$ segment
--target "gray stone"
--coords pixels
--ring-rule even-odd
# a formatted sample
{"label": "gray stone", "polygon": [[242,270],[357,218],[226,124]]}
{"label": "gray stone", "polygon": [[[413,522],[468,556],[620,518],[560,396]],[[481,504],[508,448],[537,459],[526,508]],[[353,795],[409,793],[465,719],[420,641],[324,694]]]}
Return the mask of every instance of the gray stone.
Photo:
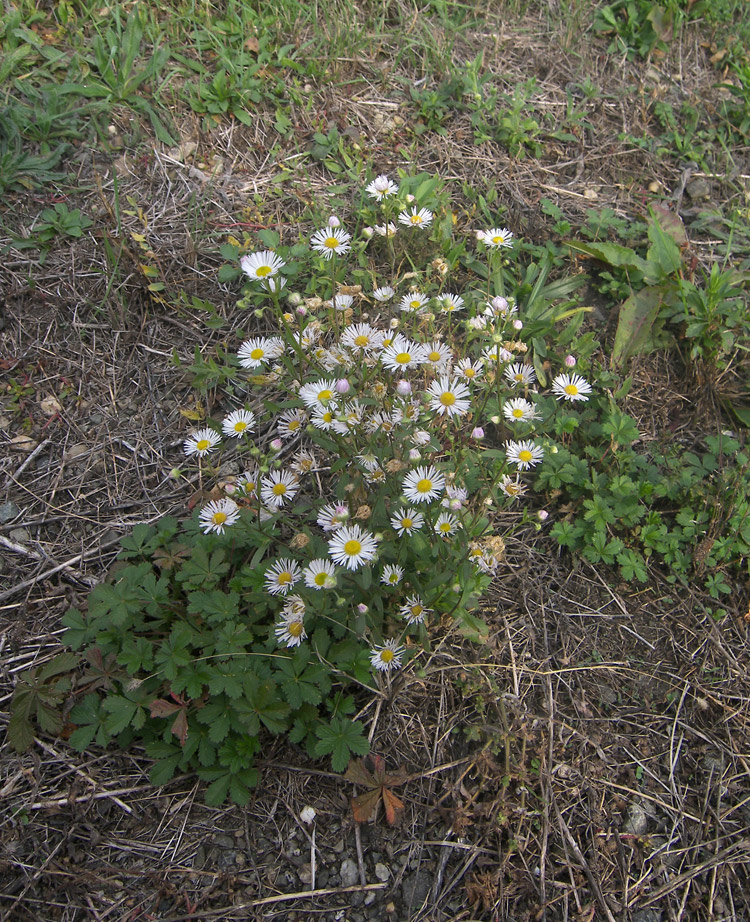
{"label": "gray stone", "polygon": [[0,525],[4,525],[19,515],[20,511],[19,507],[11,500],[0,505]]}
{"label": "gray stone", "polygon": [[419,909],[424,902],[430,891],[432,883],[432,875],[425,870],[417,870],[407,876],[404,880],[402,886],[402,897],[405,905],[408,909],[413,910]]}
{"label": "gray stone", "polygon": [[387,866],[381,863],[377,863],[375,866],[375,875],[380,882],[385,882],[389,880],[390,876],[390,872]]}
{"label": "gray stone", "polygon": [[29,541],[31,537],[29,531],[23,527],[13,528],[9,533],[9,538],[13,541],[21,543],[25,543]]}
{"label": "gray stone", "polygon": [[359,879],[359,874],[357,864],[351,858],[347,858],[341,863],[340,870],[341,885],[347,887],[356,885]]}
{"label": "gray stone", "polygon": [[648,815],[641,804],[635,802],[629,807],[627,818],[623,828],[624,833],[640,836],[644,836],[648,828]]}
{"label": "gray stone", "polygon": [[235,844],[233,837],[225,834],[218,834],[213,837],[213,843],[223,848],[233,848]]}
{"label": "gray stone", "polygon": [[662,922],[662,911],[655,909],[646,909],[642,910],[639,910],[633,913],[632,918],[632,922]]}

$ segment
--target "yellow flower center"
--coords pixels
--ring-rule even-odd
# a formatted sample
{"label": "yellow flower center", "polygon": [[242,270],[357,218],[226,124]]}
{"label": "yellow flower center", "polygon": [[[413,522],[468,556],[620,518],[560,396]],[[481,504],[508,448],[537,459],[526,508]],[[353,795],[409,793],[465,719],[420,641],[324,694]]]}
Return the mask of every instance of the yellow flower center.
{"label": "yellow flower center", "polygon": [[519,460],[524,463],[530,462],[533,458],[532,452],[527,449],[519,451]]}
{"label": "yellow flower center", "polygon": [[417,309],[421,306],[422,302],[418,299],[412,299],[409,303],[409,304],[411,308],[416,310]]}
{"label": "yellow flower center", "polygon": [[514,376],[514,380],[519,383],[521,383],[524,381],[525,377],[523,373],[516,373]]}
{"label": "yellow flower center", "polygon": [[262,278],[272,274],[273,270],[270,266],[265,265],[257,268],[256,271],[256,275]]}
{"label": "yellow flower center", "polygon": [[272,491],[275,496],[283,496],[287,491],[287,486],[282,482],[274,484]]}
{"label": "yellow flower center", "polygon": [[424,478],[419,480],[416,486],[418,492],[423,494],[428,493],[432,491],[433,485],[431,479],[427,478]]}
{"label": "yellow flower center", "polygon": [[456,403],[456,399],[455,395],[451,392],[444,392],[440,397],[440,402],[442,405],[447,407],[452,406]]}
{"label": "yellow flower center", "polygon": [[395,584],[399,582],[399,577],[397,573],[390,573],[388,579],[391,584]]}
{"label": "yellow flower center", "polygon": [[571,383],[564,387],[565,392],[570,396],[574,396],[579,393],[579,389],[575,384]]}
{"label": "yellow flower center", "polygon": [[464,369],[464,376],[467,378],[472,378],[474,377],[476,373],[474,369],[469,367],[469,368]]}
{"label": "yellow flower center", "polygon": [[362,545],[357,539],[351,539],[344,544],[344,552],[349,556],[356,556],[362,551]]}
{"label": "yellow flower center", "polygon": [[241,420],[234,423],[234,431],[241,433],[247,429],[247,422]]}
{"label": "yellow flower center", "polygon": [[314,583],[318,586],[324,586],[327,578],[327,574],[323,571],[316,574],[314,578]]}
{"label": "yellow flower center", "polygon": [[450,533],[451,529],[451,524],[448,522],[445,522],[441,523],[440,528],[441,533]]}
{"label": "yellow flower center", "polygon": [[496,235],[492,237],[492,242],[497,245],[498,245],[504,242],[504,236],[500,235]]}
{"label": "yellow flower center", "polygon": [[334,393],[329,389],[324,389],[318,394],[317,399],[321,402],[325,402],[331,399]]}
{"label": "yellow flower center", "polygon": [[277,580],[278,584],[283,586],[292,583],[292,575],[290,571],[282,571],[278,576]]}
{"label": "yellow flower center", "polygon": [[403,528],[408,530],[413,527],[413,518],[406,517],[401,520],[401,524]]}
{"label": "yellow flower center", "polygon": [[355,345],[359,347],[365,347],[369,342],[369,338],[366,334],[361,334],[356,336],[354,340]]}
{"label": "yellow flower center", "polygon": [[414,604],[416,605],[411,606],[410,611],[413,617],[417,618],[422,615],[423,610],[423,606],[419,604]]}
{"label": "yellow flower center", "polygon": [[523,409],[516,407],[517,408],[513,408],[512,413],[513,417],[517,419],[521,419],[523,417],[524,413]]}
{"label": "yellow flower center", "polygon": [[520,485],[515,483],[510,483],[505,486],[505,491],[508,495],[513,496],[517,495],[520,491]]}
{"label": "yellow flower center", "polygon": [[215,512],[212,517],[213,524],[218,525],[222,525],[227,519],[226,513],[222,512]]}
{"label": "yellow flower center", "polygon": [[415,214],[409,217],[412,224],[420,224],[422,223],[422,219],[420,215],[419,214]]}
{"label": "yellow flower center", "polygon": [[300,420],[296,419],[293,419],[288,422],[288,427],[289,431],[294,432],[299,428],[301,424]]}
{"label": "yellow flower center", "polygon": [[287,631],[289,635],[295,638],[299,638],[302,634],[304,629],[302,621],[294,621],[287,624]]}
{"label": "yellow flower center", "polygon": [[407,352],[402,352],[396,355],[395,360],[398,364],[408,364],[411,360],[411,354]]}
{"label": "yellow flower center", "polygon": [[441,357],[441,353],[437,351],[431,351],[428,355],[429,361],[436,363],[440,361]]}
{"label": "yellow flower center", "polygon": [[251,480],[247,480],[244,485],[245,492],[250,493],[254,492],[256,488],[256,482]]}
{"label": "yellow flower center", "polygon": [[381,651],[380,656],[381,661],[385,663],[390,663],[394,658],[394,652],[387,648]]}
{"label": "yellow flower center", "polygon": [[331,249],[336,249],[340,243],[337,237],[330,236],[324,240],[324,246],[325,246]]}
{"label": "yellow flower center", "polygon": [[263,358],[264,354],[264,348],[258,347],[250,351],[250,357],[254,360],[259,360]]}
{"label": "yellow flower center", "polygon": [[209,439],[200,439],[196,444],[196,448],[198,452],[202,452],[208,450],[211,444]]}

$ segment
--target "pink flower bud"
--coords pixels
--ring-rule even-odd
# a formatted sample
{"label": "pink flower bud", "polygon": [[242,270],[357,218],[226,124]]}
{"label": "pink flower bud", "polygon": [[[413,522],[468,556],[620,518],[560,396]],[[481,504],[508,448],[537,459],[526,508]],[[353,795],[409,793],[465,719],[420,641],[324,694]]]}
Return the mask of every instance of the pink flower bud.
{"label": "pink flower bud", "polygon": [[350,389],[350,385],[349,381],[345,378],[341,378],[336,381],[335,388],[336,392],[341,395],[344,395],[348,393]]}
{"label": "pink flower bud", "polygon": [[538,518],[540,522],[542,522],[546,521],[549,516],[549,513],[545,510],[540,510],[538,513]]}
{"label": "pink flower bud", "polygon": [[368,606],[363,603],[359,603],[356,607],[357,608],[357,612],[362,615],[366,614],[368,610]]}
{"label": "pink flower bud", "polygon": [[328,219],[328,226],[331,228],[338,228],[341,223],[337,216],[331,215]]}
{"label": "pink flower bud", "polygon": [[505,312],[508,307],[508,300],[501,296],[497,296],[492,299],[491,305],[493,309],[498,312]]}
{"label": "pink flower bud", "polygon": [[410,395],[412,391],[412,387],[409,381],[405,379],[401,379],[397,382],[396,389],[397,392],[400,396],[405,397]]}
{"label": "pink flower bud", "polygon": [[471,437],[475,439],[480,439],[484,438],[485,433],[483,427],[475,427],[471,433]]}
{"label": "pink flower bud", "polygon": [[280,451],[283,445],[281,438],[276,438],[271,441],[270,446],[274,451]]}
{"label": "pink flower bud", "polygon": [[303,305],[299,305],[301,306],[296,307],[296,313],[300,316],[305,316],[307,313],[307,308]]}
{"label": "pink flower bud", "polygon": [[523,328],[523,324],[521,320],[517,319],[515,319],[512,324],[514,329],[516,330],[520,330]]}
{"label": "pink flower bud", "polygon": [[571,368],[575,367],[576,363],[576,358],[572,355],[567,355],[564,360],[565,367]]}

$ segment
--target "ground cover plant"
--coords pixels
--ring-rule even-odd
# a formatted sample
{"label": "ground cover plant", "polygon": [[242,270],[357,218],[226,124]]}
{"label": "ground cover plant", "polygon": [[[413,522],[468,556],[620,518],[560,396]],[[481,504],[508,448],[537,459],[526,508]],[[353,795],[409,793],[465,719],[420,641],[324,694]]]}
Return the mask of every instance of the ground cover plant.
{"label": "ground cover plant", "polygon": [[0,910],[3,919],[244,918],[565,919],[742,919],[747,915],[748,587],[748,154],[747,7],[739,3],[507,3],[500,11],[452,1],[193,5],[176,0],[167,7],[11,4],[0,26],[0,123],[2,284],[0,418],[6,484],[0,502],[0,605],[4,716]]}

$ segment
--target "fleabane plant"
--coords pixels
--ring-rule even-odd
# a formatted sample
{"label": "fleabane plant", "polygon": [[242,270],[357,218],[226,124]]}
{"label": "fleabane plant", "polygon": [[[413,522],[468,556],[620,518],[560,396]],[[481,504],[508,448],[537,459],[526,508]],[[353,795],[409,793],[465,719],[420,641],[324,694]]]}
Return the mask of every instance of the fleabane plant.
{"label": "fleabane plant", "polygon": [[[123,567],[91,594],[86,614],[73,610],[66,617],[69,643],[83,649],[94,673],[108,678],[73,709],[73,746],[141,739],[156,762],[151,779],[162,784],[176,771],[194,769],[209,782],[208,802],[245,801],[256,778],[252,763],[262,736],[285,733],[312,757],[330,755],[336,771],[368,748],[363,726],[354,716],[359,696],[379,693],[399,671],[415,669],[432,643],[454,624],[472,636],[482,636],[479,601],[503,559],[503,537],[493,532],[495,509],[523,501],[528,482],[547,451],[542,427],[558,405],[587,400],[592,388],[570,365],[554,379],[548,396],[538,393],[536,370],[526,359],[522,312],[513,300],[492,289],[503,254],[512,254],[513,236],[506,228],[467,233],[489,265],[486,278],[452,285],[450,264],[438,251],[424,272],[393,273],[392,266],[412,245],[401,236],[430,234],[436,216],[426,203],[399,194],[399,184],[381,174],[365,189],[366,209],[379,208],[392,232],[355,237],[335,215],[311,232],[306,258],[290,289],[283,250],[250,250],[240,260],[250,288],[242,302],[272,321],[238,345],[232,362],[235,386],[222,414],[183,436],[183,463],[199,472],[203,495],[187,522],[165,519],[123,540]],[[367,265],[369,285],[349,284],[348,274]],[[327,296],[304,297],[304,283]]]}

